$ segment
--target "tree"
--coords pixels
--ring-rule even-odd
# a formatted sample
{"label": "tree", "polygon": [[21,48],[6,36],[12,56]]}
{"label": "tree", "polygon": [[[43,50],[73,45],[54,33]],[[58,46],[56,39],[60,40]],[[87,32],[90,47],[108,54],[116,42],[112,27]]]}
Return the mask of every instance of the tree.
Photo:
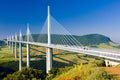
{"label": "tree", "polygon": [[45,75],[44,75],[42,70],[33,69],[31,68],[25,68],[27,67],[24,68],[20,71],[18,71],[12,74],[7,75],[6,79],[5,77],[4,80],[43,80],[45,77]]}

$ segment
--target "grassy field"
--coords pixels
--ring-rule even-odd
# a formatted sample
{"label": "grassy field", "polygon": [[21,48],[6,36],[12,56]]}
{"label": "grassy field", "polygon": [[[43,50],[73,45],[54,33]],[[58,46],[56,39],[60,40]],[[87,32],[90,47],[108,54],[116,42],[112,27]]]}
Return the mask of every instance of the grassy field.
{"label": "grassy field", "polygon": [[[53,51],[54,55],[53,53],[53,68],[64,68],[69,66],[73,66],[77,64],[78,64],[78,65],[82,63],[85,64],[99,62],[100,60],[104,60],[102,58],[91,56],[83,54],[82,54],[71,52],[55,49]],[[0,48],[0,79],[3,79],[1,78],[6,77],[6,75],[14,72],[19,70],[19,61],[18,57],[17,59],[15,59],[14,54],[13,55],[11,51],[7,46],[3,46],[5,47]],[[46,48],[44,47],[31,46],[30,52],[31,62],[31,64],[30,62],[32,68],[39,69],[43,70],[45,73],[46,67]],[[26,65],[26,49],[27,48],[23,47],[23,65],[21,66],[25,67]],[[17,50],[18,52],[19,53],[19,50]],[[83,66],[86,67],[87,69],[87,66]],[[61,77],[63,75],[62,73]],[[68,74],[67,72],[66,75]],[[19,54],[18,55],[19,58]]]}
{"label": "grassy field", "polygon": [[92,63],[85,65],[80,64],[82,65],[76,65],[71,69],[69,71],[62,73],[64,74],[59,75],[52,79],[55,80],[115,80],[115,78],[111,75],[107,74],[103,69],[98,67],[94,64],[90,64]]}

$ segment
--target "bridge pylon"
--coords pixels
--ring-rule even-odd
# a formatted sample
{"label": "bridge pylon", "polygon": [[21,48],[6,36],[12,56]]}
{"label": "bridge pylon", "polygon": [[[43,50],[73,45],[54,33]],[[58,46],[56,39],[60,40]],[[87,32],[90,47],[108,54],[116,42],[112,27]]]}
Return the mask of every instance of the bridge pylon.
{"label": "bridge pylon", "polygon": [[30,35],[29,24],[27,24],[27,63],[27,67],[30,67],[30,44],[28,44],[28,43],[30,40]]}
{"label": "bridge pylon", "polygon": [[[19,70],[23,69],[22,68],[22,44],[23,43],[19,42]],[[22,33],[20,31],[19,41],[22,41]]]}
{"label": "bridge pylon", "polygon": [[9,48],[11,51],[11,36],[9,37],[10,39],[9,44]]}
{"label": "bridge pylon", "polygon": [[15,34],[15,58],[19,57],[18,56],[17,49],[17,34]]}
{"label": "bridge pylon", "polygon": [[49,72],[52,68],[52,57],[53,49],[49,47],[51,44],[51,31],[50,18],[50,6],[48,6],[48,19],[47,17],[48,21],[48,26],[47,24],[48,28],[48,46],[46,50],[46,54],[47,52],[46,57],[46,72],[49,73]]}
{"label": "bridge pylon", "polygon": [[7,46],[9,46],[9,40],[8,42],[9,38],[7,36],[6,44],[7,42]]}
{"label": "bridge pylon", "polygon": [[12,52],[14,55],[14,36],[12,36]]}

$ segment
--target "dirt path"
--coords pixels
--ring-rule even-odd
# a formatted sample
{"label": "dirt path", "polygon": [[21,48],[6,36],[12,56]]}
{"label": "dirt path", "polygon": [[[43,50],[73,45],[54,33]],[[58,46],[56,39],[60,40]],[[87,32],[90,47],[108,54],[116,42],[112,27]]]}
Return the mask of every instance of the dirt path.
{"label": "dirt path", "polygon": [[118,80],[120,80],[120,68],[112,67],[104,67],[104,70],[108,72],[109,74],[116,75],[117,79]]}

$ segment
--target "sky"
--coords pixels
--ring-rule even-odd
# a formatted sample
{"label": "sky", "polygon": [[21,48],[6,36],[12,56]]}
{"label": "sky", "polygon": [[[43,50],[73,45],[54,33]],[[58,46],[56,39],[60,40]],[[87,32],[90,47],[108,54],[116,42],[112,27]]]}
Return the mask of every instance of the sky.
{"label": "sky", "polygon": [[16,33],[19,34],[20,29],[24,35],[26,32],[26,24],[28,23],[30,24],[30,28],[32,33],[40,33],[40,32],[45,21],[47,16],[47,6],[50,5],[51,13],[52,16],[61,24],[72,34],[78,35],[93,34],[101,34],[109,37],[115,42],[120,43],[120,4],[120,0],[0,0],[0,39],[3,39],[10,35],[12,35]]}

